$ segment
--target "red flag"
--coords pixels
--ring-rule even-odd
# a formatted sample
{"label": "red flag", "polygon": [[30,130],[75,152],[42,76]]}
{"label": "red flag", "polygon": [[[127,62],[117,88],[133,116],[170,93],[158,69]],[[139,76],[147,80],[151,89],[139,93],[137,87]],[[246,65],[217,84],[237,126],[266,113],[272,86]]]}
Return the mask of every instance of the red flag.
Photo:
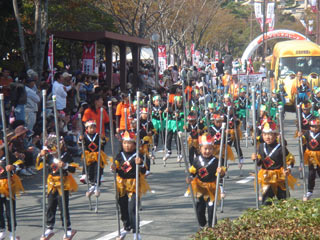
{"label": "red flag", "polygon": [[49,36],[48,49],[48,68],[50,71],[50,73],[47,80],[48,84],[51,80],[51,83],[53,83],[54,77],[54,61],[53,44],[53,35],[51,35]]}

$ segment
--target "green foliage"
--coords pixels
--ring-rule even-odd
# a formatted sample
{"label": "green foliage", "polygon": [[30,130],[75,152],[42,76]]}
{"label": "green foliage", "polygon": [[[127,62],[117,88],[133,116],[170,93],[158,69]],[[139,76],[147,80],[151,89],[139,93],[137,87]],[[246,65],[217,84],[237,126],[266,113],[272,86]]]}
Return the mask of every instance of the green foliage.
{"label": "green foliage", "polygon": [[316,239],[320,239],[319,230],[320,232],[320,199],[315,199],[305,202],[295,199],[291,199],[284,201],[274,201],[273,206],[264,206],[261,210],[251,209],[247,210],[244,214],[237,219],[233,220],[227,219],[219,222],[215,228],[207,228],[197,233],[193,238],[195,240],[225,240],[238,239],[242,240],[253,239],[275,239],[279,240],[296,239],[306,239],[311,240]]}
{"label": "green foliage", "polygon": [[[95,7],[95,0],[48,0],[48,29],[59,31],[109,31],[116,32],[112,17],[102,10]],[[13,10],[12,1],[0,1],[0,65],[6,66],[13,70],[19,71],[23,69],[23,63],[19,53],[20,45],[16,21]],[[25,35],[26,50],[31,60],[33,57],[34,29],[35,6],[33,0],[18,0],[20,15]],[[55,48],[54,46],[55,61],[63,61],[69,63],[74,62],[76,64],[81,57],[82,51],[82,43],[73,41],[61,40],[55,39]]]}
{"label": "green foliage", "polygon": [[231,2],[229,2],[226,6],[227,10],[228,8],[232,14],[235,15],[236,18],[247,19],[250,17],[251,9],[246,6],[241,5],[240,3],[237,3],[233,1]]}

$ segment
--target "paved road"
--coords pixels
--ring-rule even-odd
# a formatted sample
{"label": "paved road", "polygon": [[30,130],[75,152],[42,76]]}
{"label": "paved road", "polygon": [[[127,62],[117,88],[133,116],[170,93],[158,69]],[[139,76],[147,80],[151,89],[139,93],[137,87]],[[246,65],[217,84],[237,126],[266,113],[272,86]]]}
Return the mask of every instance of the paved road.
{"label": "paved road", "polygon": [[[156,165],[152,165],[152,175],[147,179],[154,192],[146,195],[143,199],[143,209],[141,213],[141,219],[145,225],[141,229],[142,239],[153,240],[176,239],[190,239],[190,236],[196,232],[198,228],[192,207],[192,202],[190,197],[186,198],[184,194],[186,190],[184,167],[177,164],[175,154],[168,161],[167,168],[163,168],[162,161],[163,152],[158,152],[157,155]],[[79,191],[71,196],[70,204],[72,227],[78,231],[75,240],[91,240],[98,239],[102,240],[113,239],[107,236],[117,230],[116,213],[115,208],[112,176],[107,168],[104,175],[106,182],[103,183],[101,196],[99,199],[99,213],[97,214],[88,210],[88,203],[85,197],[86,185],[79,185]],[[245,155],[244,176],[240,178],[238,168],[236,163],[230,165],[229,177],[226,181],[225,187],[227,194],[225,201],[224,213],[218,212],[218,219],[229,218],[235,218],[242,214],[246,209],[255,207],[255,194],[253,188],[253,179],[247,178],[254,170],[250,156],[252,152],[252,146],[245,148],[244,140],[241,144]],[[18,234],[22,240],[26,240],[39,239],[42,232],[42,213],[41,200],[42,196],[41,183],[42,183],[41,174],[26,178],[23,181],[26,192],[17,201]],[[296,161],[298,164],[298,147],[297,140],[293,138],[294,130],[294,123],[295,115],[292,113],[287,113],[285,124],[286,135],[289,150],[296,156]],[[56,223],[56,234],[52,239],[62,239],[63,233],[59,217]],[[303,194],[303,188],[301,184],[293,191],[291,191],[292,197],[301,199]],[[320,181],[317,180],[314,197],[320,197]],[[298,178],[297,167],[292,174]],[[133,239],[133,235],[129,234],[126,239]],[[78,173],[75,176],[78,182]],[[236,183],[241,180],[245,183]]]}

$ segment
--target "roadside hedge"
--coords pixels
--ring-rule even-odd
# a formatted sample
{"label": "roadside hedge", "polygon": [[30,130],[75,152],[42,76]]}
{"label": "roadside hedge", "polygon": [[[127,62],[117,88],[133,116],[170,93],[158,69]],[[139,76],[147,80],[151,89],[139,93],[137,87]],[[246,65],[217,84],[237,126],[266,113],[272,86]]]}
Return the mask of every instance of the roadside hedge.
{"label": "roadside hedge", "polygon": [[289,239],[296,240],[306,239],[307,240],[320,239],[320,199],[315,199],[305,202],[295,199],[290,199],[283,201],[274,201],[271,206],[264,206],[259,210],[253,209],[249,209],[240,217],[234,220],[226,219],[218,222],[215,228],[205,228],[193,236],[193,240],[226,240],[239,239],[247,240],[251,239],[268,240],[274,239],[281,240],[285,240]]}

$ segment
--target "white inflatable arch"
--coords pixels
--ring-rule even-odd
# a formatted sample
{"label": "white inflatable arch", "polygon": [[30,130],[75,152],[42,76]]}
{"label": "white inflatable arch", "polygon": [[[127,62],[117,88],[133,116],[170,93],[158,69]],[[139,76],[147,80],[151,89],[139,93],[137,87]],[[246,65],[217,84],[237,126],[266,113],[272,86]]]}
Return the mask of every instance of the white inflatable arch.
{"label": "white inflatable arch", "polygon": [[[282,29],[277,30],[271,31],[265,34],[264,37],[266,41],[273,39],[277,39],[281,38],[283,39],[302,40],[309,40],[308,38],[300,33],[290,30]],[[241,59],[242,63],[243,63],[250,58],[256,49],[263,44],[263,34],[261,34],[261,35],[254,39],[248,46],[244,52]]]}

